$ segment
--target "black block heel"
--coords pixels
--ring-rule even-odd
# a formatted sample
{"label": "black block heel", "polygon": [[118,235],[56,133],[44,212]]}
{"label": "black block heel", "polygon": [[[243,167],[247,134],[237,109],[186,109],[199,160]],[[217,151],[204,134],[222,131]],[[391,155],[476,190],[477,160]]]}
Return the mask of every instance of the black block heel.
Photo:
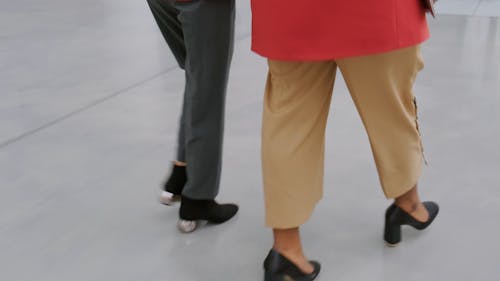
{"label": "black block heel", "polygon": [[271,250],[266,258],[264,262],[264,281],[283,281],[287,280],[302,281],[311,281],[315,279],[318,275],[320,271],[321,267],[319,263],[315,261],[310,261],[314,268],[313,272],[309,274],[303,273],[298,267],[285,257],[275,250]]}
{"label": "black block heel", "polygon": [[414,227],[415,229],[422,230],[428,227],[434,220],[439,212],[439,207],[436,203],[432,202],[423,202],[424,207],[426,208],[429,214],[429,219],[425,222],[421,222],[416,220],[412,216],[396,205],[392,204],[386,211],[385,220],[384,239],[388,246],[396,246],[401,240],[401,225],[408,225]]}
{"label": "black block heel", "polygon": [[385,240],[387,245],[392,247],[397,246],[397,245],[401,240],[401,226],[399,225],[391,225],[391,224],[387,222],[385,223],[384,240]]}

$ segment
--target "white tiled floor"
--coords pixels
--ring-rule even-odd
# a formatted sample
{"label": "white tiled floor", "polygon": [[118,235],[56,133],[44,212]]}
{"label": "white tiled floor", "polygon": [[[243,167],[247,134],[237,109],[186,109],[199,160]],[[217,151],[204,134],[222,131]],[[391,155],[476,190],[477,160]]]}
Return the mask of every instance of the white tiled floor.
{"label": "white tiled floor", "polygon": [[439,0],[436,5],[437,12],[440,14],[461,15],[490,16],[500,16],[500,0]]}

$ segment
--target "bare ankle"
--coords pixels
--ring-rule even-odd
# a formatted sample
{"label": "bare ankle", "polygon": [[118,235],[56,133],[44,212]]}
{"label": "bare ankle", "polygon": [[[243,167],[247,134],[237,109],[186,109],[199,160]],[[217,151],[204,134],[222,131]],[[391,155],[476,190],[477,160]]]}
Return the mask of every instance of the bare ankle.
{"label": "bare ankle", "polygon": [[304,256],[302,249],[299,247],[290,247],[290,245],[275,245],[277,244],[273,245],[273,249],[284,255],[291,255],[296,257],[299,256]]}
{"label": "bare ankle", "polygon": [[174,159],[173,163],[175,166],[184,167],[188,165],[184,162],[179,161],[175,160]]}
{"label": "bare ankle", "polygon": [[403,200],[396,200],[395,204],[400,208],[410,215],[415,219],[421,222],[424,222],[428,220],[429,216],[429,214],[427,210],[421,201]]}
{"label": "bare ankle", "polygon": [[273,249],[277,251],[296,265],[305,273],[313,272],[314,268],[304,255],[300,238],[299,228],[283,229],[273,229],[274,237],[274,242]]}
{"label": "bare ankle", "polygon": [[408,212],[413,212],[417,210],[421,204],[416,184],[414,187],[404,194],[400,196],[395,199],[395,204],[401,208]]}
{"label": "bare ankle", "polygon": [[396,199],[395,202],[396,205],[407,212],[410,213],[417,211],[422,202],[413,200]]}
{"label": "bare ankle", "polygon": [[274,244],[273,249],[288,259],[293,263],[300,268],[302,272],[306,273],[310,273],[314,271],[314,267],[312,265],[305,256],[301,248],[285,246],[281,246],[275,245]]}

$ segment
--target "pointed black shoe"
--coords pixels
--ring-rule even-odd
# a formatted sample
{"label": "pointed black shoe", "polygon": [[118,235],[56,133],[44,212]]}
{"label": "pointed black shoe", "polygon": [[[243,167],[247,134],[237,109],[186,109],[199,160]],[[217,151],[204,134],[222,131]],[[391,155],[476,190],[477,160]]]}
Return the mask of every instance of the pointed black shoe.
{"label": "pointed black shoe", "polygon": [[436,217],[439,211],[439,207],[436,203],[432,202],[423,202],[424,207],[426,208],[429,214],[429,219],[425,222],[420,222],[415,219],[408,213],[399,207],[395,204],[393,204],[387,209],[385,217],[385,222],[384,239],[388,246],[396,246],[401,240],[401,225],[408,225],[413,227],[418,230],[422,230],[428,227],[433,221]]}
{"label": "pointed black shoe", "polygon": [[187,181],[187,175],[185,166],[181,166],[173,165],[172,171],[170,176],[164,185],[163,190],[160,196],[160,203],[167,205],[171,205],[180,200],[180,196],[185,185]]}
{"label": "pointed black shoe", "polygon": [[264,281],[310,281],[314,280],[318,275],[320,271],[321,267],[319,263],[315,261],[309,261],[314,267],[313,272],[309,274],[303,273],[298,267],[285,257],[278,252],[272,249],[269,253],[264,262],[264,268],[265,272],[264,277]]}

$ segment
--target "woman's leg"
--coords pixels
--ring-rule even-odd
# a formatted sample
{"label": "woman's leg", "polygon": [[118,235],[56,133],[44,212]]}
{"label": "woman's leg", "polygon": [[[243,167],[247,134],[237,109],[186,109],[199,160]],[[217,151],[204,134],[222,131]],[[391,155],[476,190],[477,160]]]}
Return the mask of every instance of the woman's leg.
{"label": "woman's leg", "polygon": [[429,218],[429,214],[427,210],[422,203],[419,197],[417,186],[411,189],[411,190],[395,199],[395,204],[405,211],[417,220],[421,222],[426,222]]}
{"label": "woman's leg", "polygon": [[422,166],[424,161],[421,137],[418,129],[416,101],[413,92],[413,87],[417,74],[423,67],[419,45],[399,50],[382,54],[337,60],[352,97],[367,131],[384,193],[389,198],[394,198],[397,205],[412,215],[418,220],[425,221],[429,216],[418,195],[417,183],[422,171]]}
{"label": "woman's leg", "polygon": [[421,173],[424,160],[422,143],[417,123],[417,116],[413,86],[418,72],[423,68],[423,64],[418,45],[400,50],[376,55],[342,59],[337,61],[358,111],[368,134],[383,191],[388,198],[417,199],[416,192],[416,186]]}
{"label": "woman's leg", "polygon": [[287,229],[273,229],[274,241],[273,249],[277,251],[287,258],[295,264],[305,273],[310,273],[315,269],[305,256],[303,251],[300,236],[299,226],[295,228]]}
{"label": "woman's leg", "polygon": [[187,170],[189,177],[182,194],[190,199],[205,200],[213,200],[218,194],[221,173],[226,90],[233,49],[233,45],[235,6],[235,1],[222,1],[200,0],[191,2],[177,2],[176,7],[179,11],[179,21],[181,22],[186,50],[185,70],[186,74],[186,86],[180,133],[184,138],[179,141],[180,149],[184,143],[183,151],[178,151],[179,159],[184,151],[184,159],[177,160],[188,163]]}
{"label": "woman's leg", "polygon": [[[170,48],[180,67],[184,69],[186,57],[186,49],[184,41],[184,35],[181,24],[178,18],[179,12],[174,6],[172,2],[160,0],[147,0],[149,6],[161,32],[165,40]],[[173,203],[173,195],[180,195],[186,180],[185,171],[186,162],[185,143],[185,103],[184,101],[182,113],[179,123],[178,140],[176,158],[173,162],[174,166],[170,175],[164,185],[164,192],[162,192],[160,199],[162,203],[169,205]]]}
{"label": "woman's leg", "polygon": [[299,226],[308,220],[318,200],[322,197],[323,179],[324,136],[335,76],[336,66],[334,62],[299,62],[269,61],[269,71],[264,102],[262,138],[262,155],[266,216],[266,225],[274,229],[274,249],[293,262],[305,273],[312,272],[312,266],[307,260],[302,250],[299,232]]}

